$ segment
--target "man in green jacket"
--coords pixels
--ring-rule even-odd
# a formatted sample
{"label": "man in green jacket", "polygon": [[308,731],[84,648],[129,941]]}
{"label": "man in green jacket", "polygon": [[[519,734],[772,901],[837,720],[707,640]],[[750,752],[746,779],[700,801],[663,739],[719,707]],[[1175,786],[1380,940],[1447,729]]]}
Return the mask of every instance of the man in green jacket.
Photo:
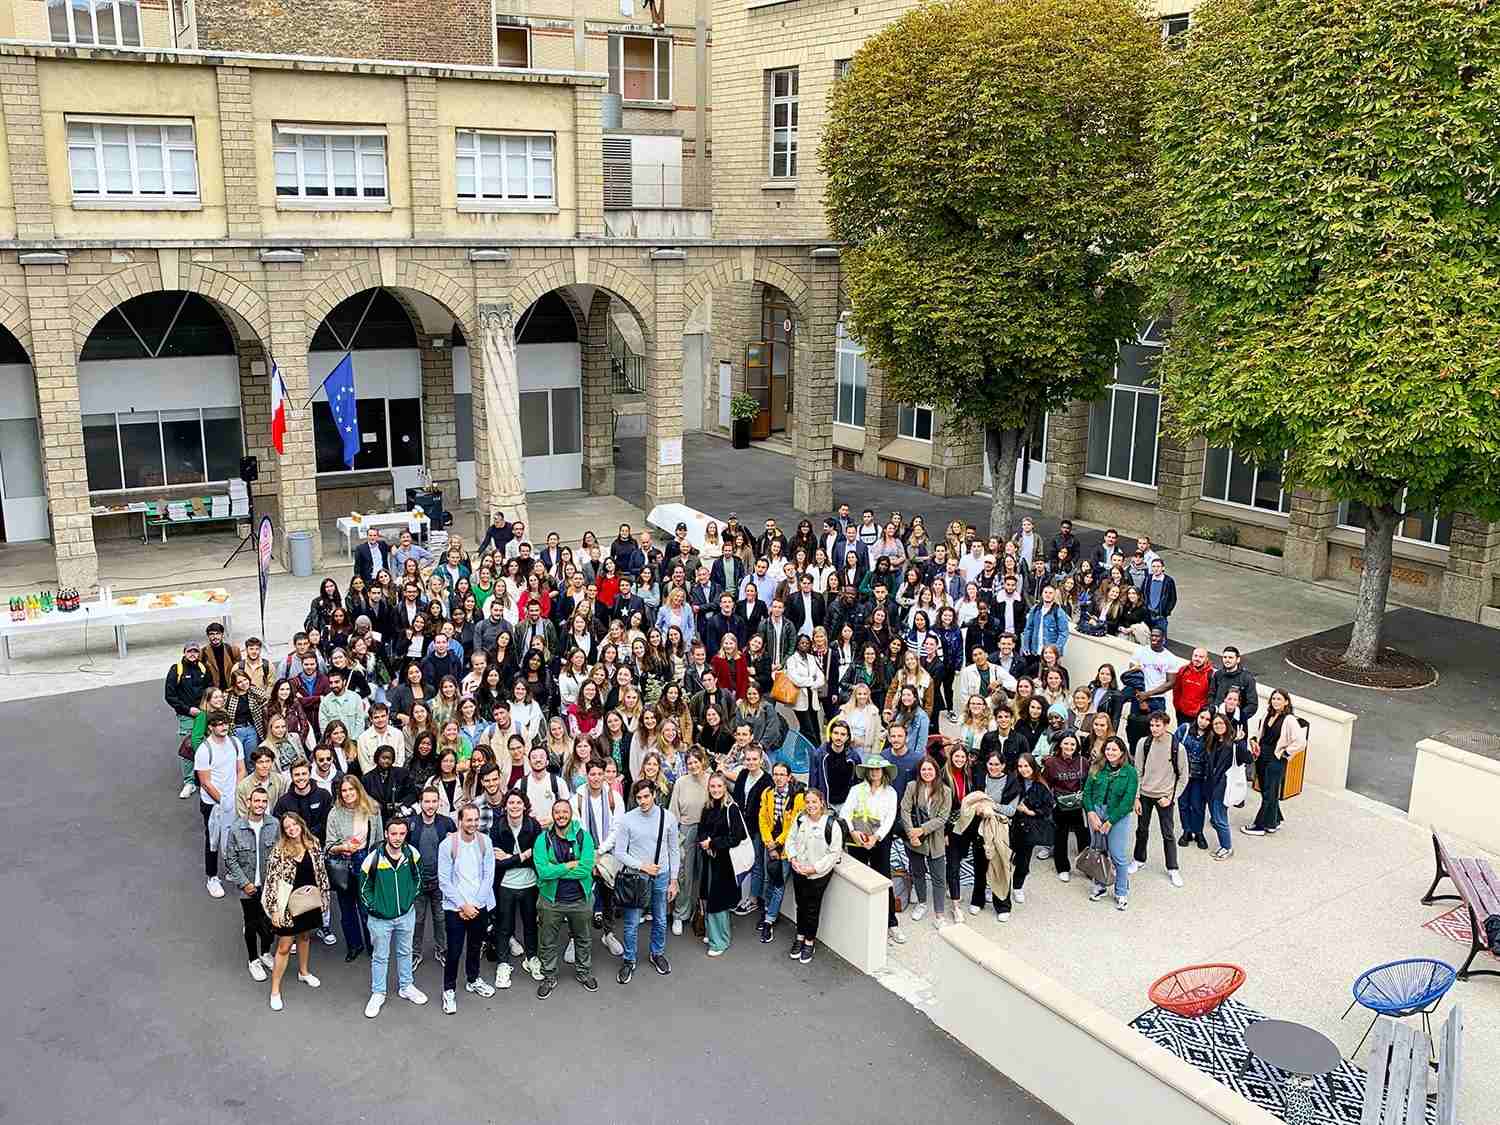
{"label": "man in green jacket", "polygon": [[533,854],[539,889],[540,954],[543,978],[537,989],[538,999],[545,999],[555,990],[562,935],[565,928],[573,941],[576,979],[590,992],[596,992],[599,984],[591,972],[591,929],[595,848],[592,836],[573,820],[571,802],[560,798],[552,806],[551,825],[535,842]]}
{"label": "man in green jacket", "polygon": [[407,844],[408,826],[404,820],[394,817],[385,827],[384,846],[367,854],[357,873],[359,897],[367,911],[371,946],[371,996],[364,1011],[367,1018],[377,1017],[386,999],[389,951],[394,938],[397,965],[398,995],[417,1005],[426,1004],[427,996],[414,985],[412,951],[415,922],[415,903],[422,889],[422,869],[420,853]]}

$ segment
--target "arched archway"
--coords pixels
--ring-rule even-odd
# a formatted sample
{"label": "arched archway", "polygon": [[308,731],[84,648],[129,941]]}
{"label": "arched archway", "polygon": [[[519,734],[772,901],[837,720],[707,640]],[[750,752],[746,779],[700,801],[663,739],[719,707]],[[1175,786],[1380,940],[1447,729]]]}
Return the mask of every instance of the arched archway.
{"label": "arched archway", "polygon": [[36,384],[28,348],[7,326],[0,326],[0,539],[7,543],[44,540],[51,535],[49,519]]}

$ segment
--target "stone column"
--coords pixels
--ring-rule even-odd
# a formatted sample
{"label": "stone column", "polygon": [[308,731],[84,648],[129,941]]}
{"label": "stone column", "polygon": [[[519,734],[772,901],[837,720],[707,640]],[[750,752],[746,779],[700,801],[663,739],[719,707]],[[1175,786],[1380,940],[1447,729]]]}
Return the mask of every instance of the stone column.
{"label": "stone column", "polygon": [[[1076,514],[1078,485],[1085,471],[1090,403],[1074,400],[1065,409],[1049,414],[1046,458],[1047,471],[1042,498],[1042,514],[1052,518],[1071,518]],[[1000,471],[1013,471],[1013,467],[1002,467]]]}
{"label": "stone column", "polygon": [[313,391],[309,378],[307,353],[312,334],[304,318],[305,294],[301,262],[271,262],[264,265],[271,312],[271,351],[285,384],[288,401],[283,453],[277,458],[277,493],[280,509],[280,539],[283,566],[291,567],[286,535],[293,531],[311,531],[315,567],[322,562],[323,549],[316,482],[316,463],[313,439],[312,404],[305,405]]}
{"label": "stone column", "polygon": [[1159,445],[1157,501],[1153,516],[1152,541],[1160,546],[1176,548],[1192,523],[1193,509],[1201,494],[1207,443],[1203,438],[1180,439],[1169,431],[1170,405],[1163,404],[1168,415],[1163,421]]}
{"label": "stone column", "polygon": [[420,335],[421,391],[424,452],[424,463],[434,485],[442,489],[451,504],[457,505],[458,483],[453,357],[451,345],[440,348],[431,347],[430,337]]}
{"label": "stone column", "polygon": [[522,461],[519,419],[519,389],[513,311],[509,302],[479,305],[479,317],[485,422],[484,440],[488,463],[487,492],[482,494],[481,512],[504,511],[511,522],[519,520],[529,523]]}
{"label": "stone column", "polygon": [[[246,453],[257,457],[259,464],[259,479],[249,487],[256,500],[257,514],[273,514],[261,502],[261,497],[272,497],[273,504],[278,494],[278,459],[271,439],[271,407],[270,368],[262,342],[253,337],[237,340],[241,415]],[[289,412],[301,403],[288,403]]]}
{"label": "stone column", "polygon": [[796,467],[793,485],[793,505],[798,511],[824,515],[833,509],[832,457],[832,424],[836,386],[836,329],[839,313],[840,266],[837,248],[821,247],[810,250],[811,278],[806,305],[808,320],[804,336],[798,339],[797,351],[799,358],[794,403],[796,423],[794,446]]}
{"label": "stone column", "polygon": [[718,370],[720,361],[728,361],[732,367],[731,387],[734,395],[746,391],[745,353],[747,345],[760,336],[758,306],[754,299],[754,282],[747,280],[713,290],[711,305],[712,361],[714,375],[711,388],[714,405],[709,412],[714,428],[718,428]]}
{"label": "stone column", "polygon": [[578,238],[601,237],[605,234],[603,197],[602,108],[602,91],[599,87],[575,86],[574,90],[575,144],[574,203]]}
{"label": "stone column", "polygon": [[441,233],[443,204],[439,161],[439,131],[437,117],[437,80],[429,76],[408,76],[405,80],[408,155],[411,197],[412,231],[417,236]]}
{"label": "stone column", "polygon": [[9,165],[11,195],[15,211],[16,238],[42,240],[51,239],[54,233],[36,61],[33,57],[12,56],[0,60],[0,99]]}
{"label": "stone column", "polygon": [[967,420],[945,413],[935,418],[933,450],[928,489],[935,495],[947,497],[972,495],[983,483],[984,430]]}
{"label": "stone column", "polygon": [[884,370],[871,361],[867,366],[868,372],[864,440],[860,463],[861,471],[871,475],[881,476],[879,451],[896,436],[898,405],[888,391]]}
{"label": "stone column", "polygon": [[65,253],[37,255],[47,261],[29,265],[22,254],[31,329],[31,358],[37,389],[41,429],[42,469],[52,528],[58,584],[89,590],[98,582],[98,564],[92,527],[81,421],[81,408],[76,358],[81,341],[75,341]]}
{"label": "stone column", "polygon": [[1299,489],[1292,492],[1288,527],[1284,540],[1284,572],[1287,576],[1309,581],[1326,577],[1328,556],[1328,533],[1337,523],[1338,502],[1329,494]]}
{"label": "stone column", "polygon": [[647,402],[645,456],[645,508],[648,513],[659,504],[683,502],[682,342],[686,313],[684,306],[685,252],[677,249],[662,249],[651,252],[655,287],[653,320],[648,345]]}
{"label": "stone column", "polygon": [[220,66],[215,69],[218,91],[219,126],[222,152],[227,233],[230,238],[258,239],[262,232],[258,195],[256,149],[250,71],[245,67]]}
{"label": "stone column", "polygon": [[596,289],[588,312],[582,347],[581,379],[582,393],[583,486],[594,496],[608,496],[614,494],[615,474],[613,439],[613,407],[608,345],[608,330],[612,304],[609,291]]}
{"label": "stone column", "polygon": [[1500,522],[1488,522],[1467,513],[1458,512],[1453,515],[1447,566],[1443,575],[1440,599],[1440,613],[1469,621],[1479,621],[1482,610],[1491,600],[1496,569],[1500,564]]}

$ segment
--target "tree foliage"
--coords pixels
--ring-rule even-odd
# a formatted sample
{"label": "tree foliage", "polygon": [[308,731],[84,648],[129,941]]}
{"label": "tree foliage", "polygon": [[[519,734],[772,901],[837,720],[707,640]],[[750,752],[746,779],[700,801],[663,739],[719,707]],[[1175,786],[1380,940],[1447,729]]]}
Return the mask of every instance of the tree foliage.
{"label": "tree foliage", "polygon": [[1368,595],[1384,606],[1390,533],[1401,505],[1500,513],[1500,181],[1500,7],[1477,0],[1205,0],[1185,48],[1170,64],[1150,125],[1157,145],[1162,238],[1149,257],[1155,301],[1174,307],[1176,323],[1159,371],[1179,429],[1269,462],[1285,453],[1287,478],[1370,506],[1370,538],[1385,537],[1386,575]]}
{"label": "tree foliage", "polygon": [[[831,232],[849,245],[843,263],[855,331],[901,401],[931,403],[990,431],[1020,431],[1044,411],[1100,394],[1112,368],[1118,339],[1132,338],[1141,297],[1138,284],[1115,269],[1122,257],[1144,249],[1152,235],[1150,155],[1145,126],[1151,89],[1162,60],[1159,29],[1128,0],[952,0],[915,9],[867,42],[835,90],[821,152],[828,180],[825,204]],[[995,471],[997,499],[1014,475],[1005,464]]]}

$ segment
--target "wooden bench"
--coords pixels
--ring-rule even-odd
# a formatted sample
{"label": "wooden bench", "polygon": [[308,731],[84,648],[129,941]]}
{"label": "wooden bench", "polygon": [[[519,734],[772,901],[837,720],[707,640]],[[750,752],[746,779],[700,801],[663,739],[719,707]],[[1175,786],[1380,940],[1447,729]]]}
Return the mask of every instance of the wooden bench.
{"label": "wooden bench", "polygon": [[[1383,1016],[1378,1018],[1370,1043],[1361,1125],[1426,1125],[1430,1079],[1428,1061],[1430,1045],[1425,1032]],[[1436,1125],[1455,1125],[1462,1067],[1462,1040],[1464,1025],[1463,1008],[1454,1006],[1440,1033],[1441,1047],[1436,1065]]]}
{"label": "wooden bench", "polygon": [[[1478,953],[1489,947],[1483,924],[1488,916],[1500,913],[1500,878],[1486,860],[1478,858],[1453,858],[1435,831],[1432,836],[1436,867],[1434,881],[1422,901],[1423,905],[1445,900],[1462,902],[1468,911],[1471,928],[1472,949],[1469,956],[1457,973],[1458,979],[1465,980],[1472,975],[1500,975],[1500,970],[1471,970],[1470,966]],[[1450,879],[1459,893],[1455,895],[1435,895],[1439,881],[1446,877]]]}

